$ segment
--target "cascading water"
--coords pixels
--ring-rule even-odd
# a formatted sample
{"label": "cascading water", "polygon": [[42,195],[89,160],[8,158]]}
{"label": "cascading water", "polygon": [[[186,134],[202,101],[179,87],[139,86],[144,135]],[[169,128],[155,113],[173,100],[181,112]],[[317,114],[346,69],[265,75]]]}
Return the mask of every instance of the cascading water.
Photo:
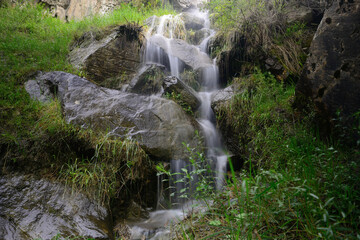
{"label": "cascading water", "polygon": [[[216,174],[214,183],[217,189],[222,189],[227,161],[227,157],[223,150],[221,142],[220,135],[215,126],[216,119],[211,107],[211,97],[213,93],[219,89],[219,75],[215,60],[211,61],[207,55],[206,57],[199,60],[204,62],[193,64],[201,67],[201,90],[199,94],[201,101],[198,121],[204,135],[206,147],[206,156],[210,165]],[[185,36],[181,34],[181,30],[185,30],[185,25],[179,16],[166,15],[159,18],[153,16],[151,25],[146,36],[147,40],[146,50],[143,59],[145,64],[155,63],[164,65],[173,76],[180,78],[181,73],[184,69],[184,62],[174,55],[171,42],[179,38],[184,40]],[[150,219],[137,224],[132,229],[132,235],[131,239],[169,239],[169,230],[165,229],[163,225],[167,225],[169,221],[177,221],[185,216],[187,211],[191,208],[191,204],[186,203],[184,199],[180,197],[188,183],[184,182],[178,181],[181,175],[175,175],[170,183],[174,189],[171,196],[172,210],[160,210],[150,213]],[[216,32],[210,29],[210,24],[207,14],[194,8],[190,13],[199,18],[204,19],[204,27],[208,34],[197,47],[189,48],[192,52],[186,54],[194,54],[194,51],[203,52],[198,55],[207,53],[208,44],[210,39]],[[170,171],[173,173],[181,173],[185,169],[190,172],[195,169],[189,163],[183,160],[172,160],[170,163]],[[164,199],[161,193],[162,179],[159,178],[158,183],[159,186],[158,199]],[[190,186],[189,193],[190,196],[192,190]],[[159,46],[159,41],[164,44]]]}

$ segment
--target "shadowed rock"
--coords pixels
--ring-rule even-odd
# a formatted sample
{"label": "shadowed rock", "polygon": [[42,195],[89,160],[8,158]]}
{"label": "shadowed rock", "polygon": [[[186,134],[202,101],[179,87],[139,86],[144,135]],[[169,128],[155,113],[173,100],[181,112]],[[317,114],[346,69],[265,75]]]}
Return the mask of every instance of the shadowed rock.
{"label": "shadowed rock", "polygon": [[162,90],[162,85],[163,79],[165,76],[164,72],[166,71],[165,66],[158,64],[149,64],[142,67],[134,78],[129,85],[130,88],[127,91],[140,94],[147,95],[157,94],[161,92]]}
{"label": "shadowed rock", "polygon": [[306,107],[310,100],[313,104],[321,122],[320,125],[323,131],[327,131],[332,119],[337,117],[338,110],[342,118],[351,126],[353,121],[352,115],[360,110],[360,12],[359,7],[360,1],[356,0],[351,2],[339,1],[335,1],[332,6],[325,13],[312,42],[310,49],[310,54],[308,58],[301,77],[296,87],[296,103],[297,107]]}
{"label": "shadowed rock", "polygon": [[194,146],[195,132],[196,128],[192,119],[184,112],[182,108],[173,101],[153,96],[142,96],[138,94],[130,93],[99,87],[83,78],[64,72],[50,72],[39,74],[35,79],[40,82],[49,82],[57,88],[57,95],[61,102],[64,116],[67,122],[83,126],[88,128],[109,131],[113,136],[133,138],[137,140],[142,148],[150,155],[160,160],[183,159],[186,157],[182,143],[184,142]]}
{"label": "shadowed rock", "polygon": [[163,85],[165,94],[166,93],[172,93],[179,94],[181,98],[182,101],[189,105],[192,109],[194,111],[200,106],[201,102],[201,101],[198,96],[198,95],[192,88],[188,86],[182,81],[176,77],[174,76],[169,76],[164,79],[164,83]]}
{"label": "shadowed rock", "polygon": [[124,84],[128,84],[136,74],[136,70],[140,67],[141,61],[140,53],[143,42],[142,41],[141,27],[134,25],[122,25],[115,30],[109,33],[103,32],[87,32],[77,41],[69,55],[70,63],[78,69],[83,69],[91,80],[104,87],[116,89],[121,89]]}
{"label": "shadowed rock", "polygon": [[78,193],[71,195],[71,191],[66,189],[62,184],[52,182],[45,180],[37,180],[31,177],[21,176],[2,176],[0,179],[0,233],[1,239],[8,240],[21,239],[52,239],[59,233],[62,237],[79,236],[95,239],[112,239],[112,233],[110,220],[110,216],[106,209],[97,203],[90,200],[82,194]]}

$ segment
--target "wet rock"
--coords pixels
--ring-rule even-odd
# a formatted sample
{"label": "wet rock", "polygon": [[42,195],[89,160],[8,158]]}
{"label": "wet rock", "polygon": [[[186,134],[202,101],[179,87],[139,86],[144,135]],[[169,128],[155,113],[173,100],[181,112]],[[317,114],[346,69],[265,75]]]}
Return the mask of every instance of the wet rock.
{"label": "wet rock", "polygon": [[189,105],[194,112],[200,106],[201,102],[201,101],[198,96],[198,95],[192,88],[188,86],[182,81],[176,77],[174,76],[169,76],[164,79],[163,85],[164,89],[164,93],[174,93],[179,95],[182,101]]}
{"label": "wet rock", "polygon": [[[237,132],[233,130],[233,125],[228,123],[230,122],[223,117],[224,112],[223,108],[231,103],[232,97],[241,92],[241,90],[236,92],[234,86],[232,85],[224,89],[219,90],[213,93],[211,99],[211,106],[214,112],[217,117],[217,124],[216,122],[217,127],[221,133],[223,138],[223,142],[227,149],[228,153],[231,158],[234,169],[238,169],[242,166],[243,160],[240,154],[243,154],[243,150],[241,144],[239,144],[239,136]],[[226,168],[229,169],[229,167]]]}
{"label": "wet rock", "polygon": [[51,239],[59,234],[63,237],[78,236],[82,236],[86,238],[103,239],[112,239],[112,233],[109,214],[106,209],[97,203],[90,200],[81,193],[75,193],[74,195],[61,184],[44,180],[38,180],[31,177],[23,176],[0,176],[0,233],[1,239],[7,240],[20,239]]}
{"label": "wet rock", "polygon": [[204,28],[194,32],[188,32],[187,41],[194,45],[200,45],[204,39],[210,36],[211,34],[211,30],[206,28]]}
{"label": "wet rock", "polygon": [[182,159],[186,157],[182,144],[184,142],[188,143],[193,146],[195,145],[195,131],[197,127],[192,119],[173,101],[153,96],[148,97],[137,94],[125,92],[99,87],[83,78],[64,72],[47,72],[37,77],[36,81],[50,82],[57,87],[57,95],[61,102],[64,116],[67,122],[98,130],[108,131],[115,136],[132,138],[138,141],[140,145],[149,155],[161,160]]}
{"label": "wet rock", "polygon": [[310,49],[310,54],[305,65],[301,78],[296,87],[296,96],[295,105],[300,108],[306,108],[310,101],[314,106],[320,120],[319,124],[324,133],[328,131],[333,118],[338,118],[337,112],[340,111],[340,117],[351,126],[354,120],[353,114],[359,111],[360,106],[360,20],[359,1],[335,1],[331,7],[325,13],[312,42]]}
{"label": "wet rock", "polygon": [[189,30],[189,29],[194,30],[199,30],[203,28],[205,23],[205,22],[204,18],[197,17],[197,16],[191,13],[187,12],[184,12],[180,14],[181,19],[184,21],[186,29]]}
{"label": "wet rock", "polygon": [[221,104],[221,103],[229,101],[235,94],[235,92],[233,86],[228,86],[227,88],[223,89],[217,91],[212,94],[211,103],[212,108],[216,114],[218,106]]}
{"label": "wet rock", "polygon": [[119,89],[125,84],[127,84],[136,76],[136,70],[140,67],[141,61],[141,48],[143,43],[141,29],[142,28],[131,25],[122,25],[113,31],[100,33],[92,32],[85,33],[78,41],[73,48],[69,55],[69,59],[70,63],[80,70],[84,70],[87,74],[88,78],[102,86],[110,88]]}
{"label": "wet rock", "polygon": [[156,17],[158,16],[153,16],[148,18],[145,22],[146,25],[150,27],[147,33],[150,36],[158,33],[159,34],[164,36],[168,38],[172,38],[186,40],[187,33],[186,28],[184,22],[181,17],[181,15],[165,15],[167,16]]}
{"label": "wet rock", "polygon": [[217,63],[219,70],[219,75],[221,82],[220,82],[222,86],[226,86],[229,81],[237,74],[242,71],[242,67],[245,62],[252,61],[257,62],[253,59],[251,59],[247,53],[252,51],[247,49],[246,40],[243,33],[239,32],[232,32],[229,38],[230,45],[229,48],[231,50],[225,50],[227,51],[222,50],[224,45],[226,41],[222,35],[218,34],[213,38],[211,40],[209,44],[210,53],[219,52],[221,53],[217,56]]}
{"label": "wet rock", "polygon": [[180,78],[186,85],[190,87],[196,91],[199,91],[201,87],[200,80],[200,76],[199,71],[195,71],[190,69],[184,69],[184,71],[180,74]]}
{"label": "wet rock", "polygon": [[173,6],[175,10],[179,11],[183,11],[187,9],[188,9],[193,6],[192,3],[194,1],[188,0],[169,0],[169,1]]}
{"label": "wet rock", "polygon": [[161,48],[167,53],[178,58],[191,68],[196,70],[197,69],[204,68],[208,67],[212,65],[212,61],[206,54],[202,52],[196,47],[185,42],[185,41],[178,39],[165,39],[164,37],[157,35],[154,36],[149,40]]}
{"label": "wet rock", "polygon": [[165,76],[164,72],[166,71],[165,66],[157,64],[150,64],[142,67],[139,71],[139,72],[130,83],[130,89],[127,91],[131,92],[146,95],[150,95],[160,93],[162,90],[162,86],[163,80]]}

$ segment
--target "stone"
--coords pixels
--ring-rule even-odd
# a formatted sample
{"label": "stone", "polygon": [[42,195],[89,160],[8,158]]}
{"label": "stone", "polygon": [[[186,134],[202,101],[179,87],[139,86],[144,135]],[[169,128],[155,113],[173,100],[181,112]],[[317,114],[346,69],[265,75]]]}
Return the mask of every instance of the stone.
{"label": "stone", "polygon": [[136,75],[136,70],[141,66],[141,49],[143,42],[141,28],[128,25],[122,25],[101,39],[97,40],[99,33],[88,32],[83,35],[73,48],[69,55],[69,62],[78,69],[86,71],[87,77],[101,86],[116,89],[121,89],[124,84],[128,84]]}
{"label": "stone", "polygon": [[188,9],[192,6],[192,1],[190,0],[169,0],[172,5],[173,5],[174,9],[181,12],[182,11]]}
{"label": "stone", "polygon": [[208,67],[212,65],[212,60],[208,57],[206,53],[202,52],[195,46],[189,44],[183,40],[179,39],[167,39],[159,35],[155,35],[150,38],[151,42],[157,45],[167,53],[178,58],[188,66],[195,70]]}
{"label": "stone", "polygon": [[52,87],[51,85],[46,85],[49,83],[39,82],[35,80],[30,80],[25,83],[25,90],[31,95],[34,100],[37,100],[44,103],[49,102],[54,98],[54,92],[51,91]]}
{"label": "stone", "polygon": [[290,23],[300,22],[308,24],[313,23],[316,15],[316,12],[310,7],[302,5],[301,2],[295,2],[289,1],[291,2],[287,4],[285,8],[285,13],[287,18],[287,22]]}
{"label": "stone", "polygon": [[190,106],[193,111],[196,111],[199,107],[201,103],[201,101],[197,94],[192,88],[188,86],[182,81],[176,77],[174,76],[169,76],[164,79],[163,85],[164,89],[164,93],[172,93],[179,94],[181,98],[181,101],[185,102],[186,104]]}
{"label": "stone", "polygon": [[217,112],[218,105],[224,102],[226,102],[230,100],[235,94],[235,91],[233,86],[231,85],[223,89],[217,91],[212,94],[211,99],[211,106],[215,113]]}
{"label": "stone", "polygon": [[36,81],[51,82],[57,89],[57,96],[61,103],[64,117],[67,122],[96,130],[107,131],[111,135],[123,138],[130,138],[138,141],[141,147],[152,157],[158,160],[162,160],[167,161],[175,159],[184,159],[188,156],[184,151],[183,142],[187,143],[194,147],[197,144],[195,130],[199,129],[194,119],[186,114],[182,108],[173,101],[154,96],[143,96],[138,94],[119,91],[100,87],[86,80],[75,75],[63,72],[48,72],[40,75],[35,79]]}
{"label": "stone", "polygon": [[12,176],[0,176],[0,233],[1,239],[7,240],[20,239],[52,239],[59,234],[60,236],[64,237],[81,236],[86,238],[99,239],[108,239],[112,238],[111,220],[107,209],[92,201],[81,193],[77,193],[71,194],[71,189],[67,189],[63,184],[46,180],[39,180],[29,176],[24,175]]}
{"label": "stone", "polygon": [[162,92],[162,86],[163,80],[165,76],[165,70],[166,70],[165,66],[158,64],[147,64],[140,69],[138,73],[134,78],[129,85],[131,87],[127,91],[144,95],[147,95],[158,94]]}
{"label": "stone", "polygon": [[198,17],[195,15],[191,13],[187,12],[184,12],[180,14],[181,19],[184,21],[185,26],[187,30],[191,29],[192,30],[199,30],[203,28],[205,23],[205,19],[203,18]]}
{"label": "stone", "polygon": [[331,7],[327,9],[314,37],[310,49],[310,53],[303,70],[301,77],[296,86],[296,94],[295,105],[299,108],[306,108],[309,103],[312,103],[320,120],[319,125],[323,132],[328,132],[332,124],[332,119],[340,117],[336,114],[339,112],[340,116],[350,128],[356,119],[352,115],[360,111],[360,7],[360,0],[354,1],[335,1]]}

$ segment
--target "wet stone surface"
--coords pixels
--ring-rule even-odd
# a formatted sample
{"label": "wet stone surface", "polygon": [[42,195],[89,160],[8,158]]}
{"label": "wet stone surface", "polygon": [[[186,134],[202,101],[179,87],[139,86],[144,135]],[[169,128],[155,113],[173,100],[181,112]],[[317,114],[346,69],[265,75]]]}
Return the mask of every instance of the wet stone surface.
{"label": "wet stone surface", "polygon": [[27,176],[0,176],[0,238],[6,240],[39,238],[44,240],[50,239],[59,234],[64,237],[71,236],[83,236],[87,238],[102,239],[112,239],[112,234],[108,211],[103,207],[92,201],[82,194],[76,193],[72,195],[62,184],[48,181],[44,179],[40,180]]}

